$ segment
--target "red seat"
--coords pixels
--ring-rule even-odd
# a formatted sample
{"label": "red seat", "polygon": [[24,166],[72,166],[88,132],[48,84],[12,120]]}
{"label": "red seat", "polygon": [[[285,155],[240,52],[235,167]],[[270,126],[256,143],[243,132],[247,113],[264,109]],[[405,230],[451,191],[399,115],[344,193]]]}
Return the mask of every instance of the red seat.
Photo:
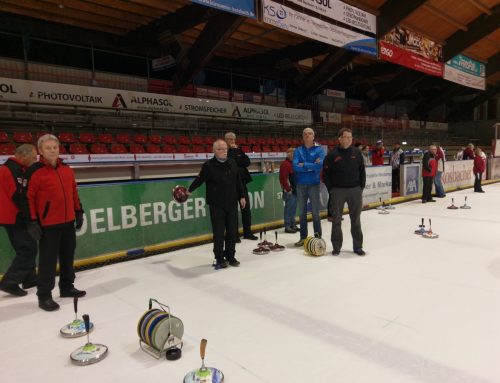
{"label": "red seat", "polygon": [[61,145],[59,145],[59,153],[62,154],[67,154],[67,151],[65,146]]}
{"label": "red seat", "polygon": [[79,143],[71,143],[69,149],[70,154],[88,154],[88,151],[86,145]]}
{"label": "red seat", "polygon": [[118,133],[120,134],[116,134],[116,142],[120,144],[129,144],[130,142],[130,138],[129,134]]}
{"label": "red seat", "polygon": [[187,145],[177,145],[177,152],[180,153],[191,153],[190,147]]}
{"label": "red seat", "polygon": [[257,145],[257,143],[258,143],[256,138],[254,137],[248,137],[247,140],[247,144],[250,145]]}
{"label": "red seat", "polygon": [[205,137],[204,138],[204,143],[208,145],[212,145],[216,139],[212,136],[207,136]]}
{"label": "red seat", "polygon": [[0,155],[13,155],[16,149],[16,146],[13,144],[0,144]]}
{"label": "red seat", "polygon": [[41,131],[39,132],[37,132],[36,137],[36,142],[38,142],[38,139],[43,136],[47,134],[51,134],[49,132]]}
{"label": "red seat", "polygon": [[284,137],[279,137],[277,138],[276,139],[276,144],[282,145],[286,144],[285,139]]}
{"label": "red seat", "polygon": [[166,135],[164,136],[163,137],[163,143],[170,145],[175,145],[177,142],[177,140],[175,136],[171,135]]}
{"label": "red seat", "polygon": [[200,136],[193,136],[191,139],[191,143],[196,145],[200,145],[204,144],[204,138]]}
{"label": "red seat", "polygon": [[239,145],[243,145],[247,144],[247,138],[245,137],[237,137],[237,142]]}
{"label": "red seat", "polygon": [[266,145],[267,143],[267,139],[263,137],[258,137],[257,140],[257,144],[262,145]]}
{"label": "red seat", "polygon": [[5,132],[0,132],[0,143],[5,143],[9,141],[8,134]]}
{"label": "red seat", "polygon": [[93,145],[92,143],[90,150],[92,154],[108,154],[109,152],[105,144],[99,143],[94,143]]}
{"label": "red seat", "polygon": [[282,152],[286,152],[290,146],[288,145],[281,145],[280,147]]}
{"label": "red seat", "polygon": [[206,145],[192,145],[191,150],[194,153],[206,153],[205,146]]}
{"label": "red seat", "polygon": [[272,145],[271,148],[273,152],[281,152],[281,149],[279,145]]}
{"label": "red seat", "polygon": [[270,145],[274,145],[276,142],[274,137],[268,137],[266,140],[266,144]]}
{"label": "red seat", "polygon": [[137,134],[133,136],[133,141],[138,144],[143,144],[147,143],[147,136],[143,134]]}
{"label": "red seat", "polygon": [[178,137],[178,143],[183,145],[187,145],[191,144],[191,141],[189,137],[184,135]]}
{"label": "red seat", "polygon": [[261,152],[261,148],[260,145],[253,145],[252,147],[252,151],[255,152]]}
{"label": "red seat", "polygon": [[67,132],[65,133],[60,133],[58,139],[59,137],[59,141],[63,143],[76,143],[77,141],[77,140],[74,133],[71,133]]}
{"label": "red seat", "polygon": [[162,142],[162,137],[158,134],[151,134],[149,137],[149,141],[150,143],[158,145],[159,144]]}
{"label": "red seat", "polygon": [[147,154],[148,153],[161,153],[161,150],[159,145],[155,144],[148,144],[146,147]]}
{"label": "red seat", "polygon": [[165,145],[161,148],[163,153],[176,153],[176,149],[174,145]]}
{"label": "red seat", "polygon": [[92,133],[80,133],[79,138],[80,143],[88,144],[92,144],[97,142],[97,140],[96,136]]}
{"label": "red seat", "polygon": [[272,151],[270,146],[268,145],[263,145],[262,148],[262,152],[270,152]]}
{"label": "red seat", "polygon": [[123,144],[112,144],[111,147],[111,153],[116,154],[123,154],[128,153],[127,149],[126,148]]}
{"label": "red seat", "polygon": [[136,154],[145,153],[145,150],[143,145],[137,144],[131,144],[129,148],[130,153]]}
{"label": "red seat", "polygon": [[98,135],[99,142],[103,144],[112,144],[113,142],[113,138],[112,134],[107,133],[103,133]]}
{"label": "red seat", "polygon": [[13,135],[13,141],[17,143],[32,143],[33,141],[33,137],[31,133],[29,132],[15,132]]}
{"label": "red seat", "polygon": [[241,149],[242,149],[244,153],[248,153],[252,152],[252,148],[251,147],[247,145],[243,145],[242,147],[241,145]]}

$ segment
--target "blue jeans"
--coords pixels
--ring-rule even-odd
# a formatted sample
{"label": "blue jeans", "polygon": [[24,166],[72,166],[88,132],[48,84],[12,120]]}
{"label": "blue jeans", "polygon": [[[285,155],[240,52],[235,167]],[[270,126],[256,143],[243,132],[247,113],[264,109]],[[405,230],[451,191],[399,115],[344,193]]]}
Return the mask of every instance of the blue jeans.
{"label": "blue jeans", "polygon": [[284,209],[284,224],[285,228],[291,228],[296,227],[295,222],[297,203],[297,195],[283,191],[283,199],[285,204]]}
{"label": "blue jeans", "polygon": [[301,184],[297,186],[297,196],[300,214],[300,238],[305,239],[308,235],[307,210],[307,201],[310,200],[312,209],[313,223],[314,233],[322,234],[320,217],[319,213],[320,203],[320,184],[312,185],[305,185]]}
{"label": "blue jeans", "polygon": [[434,178],[435,191],[437,196],[441,197],[445,196],[445,191],[441,179],[443,172],[439,171],[437,171],[436,175]]}

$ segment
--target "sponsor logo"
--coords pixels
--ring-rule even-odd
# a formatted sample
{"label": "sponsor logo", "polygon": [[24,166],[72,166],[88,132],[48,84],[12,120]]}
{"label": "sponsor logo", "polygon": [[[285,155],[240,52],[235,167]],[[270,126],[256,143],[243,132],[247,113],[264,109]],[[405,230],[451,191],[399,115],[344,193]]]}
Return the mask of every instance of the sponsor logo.
{"label": "sponsor logo", "polygon": [[383,46],[381,48],[381,54],[388,57],[392,58],[394,53],[393,50]]}
{"label": "sponsor logo", "polygon": [[232,113],[232,117],[242,118],[241,117],[241,113],[238,106],[235,106],[235,107]]}
{"label": "sponsor logo", "polygon": [[287,18],[287,14],[286,10],[282,7],[276,7],[272,5],[268,5],[264,6],[264,9],[267,14],[272,17],[276,17],[279,19],[283,19]]}
{"label": "sponsor logo", "polygon": [[112,107],[115,108],[122,108],[126,109],[127,107],[127,106],[121,94],[117,94],[112,104]]}
{"label": "sponsor logo", "polygon": [[17,92],[16,92],[11,84],[0,84],[0,93],[6,93],[17,94]]}

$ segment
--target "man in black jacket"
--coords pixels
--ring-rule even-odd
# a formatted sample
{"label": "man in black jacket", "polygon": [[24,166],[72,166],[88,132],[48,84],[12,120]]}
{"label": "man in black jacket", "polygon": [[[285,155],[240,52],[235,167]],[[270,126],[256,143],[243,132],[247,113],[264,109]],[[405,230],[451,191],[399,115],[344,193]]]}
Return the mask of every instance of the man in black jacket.
{"label": "man in black jacket", "polygon": [[203,164],[200,172],[188,189],[188,195],[204,183],[206,184],[206,200],[209,207],[213,233],[214,251],[216,263],[216,268],[226,268],[228,264],[232,266],[239,266],[240,262],[235,259],[235,245],[237,234],[237,205],[239,200],[241,208],[244,209],[246,203],[243,186],[237,164],[232,158],[228,158],[227,151],[227,143],[219,138],[213,145],[214,157]]}
{"label": "man in black jacket", "polygon": [[251,213],[247,187],[248,183],[252,182],[252,178],[248,170],[250,163],[250,159],[244,152],[241,147],[238,147],[236,143],[236,136],[232,131],[225,134],[224,138],[228,146],[228,150],[227,157],[234,159],[238,167],[239,174],[242,181],[246,203],[244,209],[242,206],[241,211],[243,230],[243,236],[245,239],[256,240],[259,238],[253,234],[251,230]]}
{"label": "man in black jacket", "polygon": [[323,175],[325,184],[331,196],[332,212],[333,217],[331,238],[333,247],[332,254],[336,256],[340,254],[343,240],[341,225],[341,219],[345,202],[347,202],[351,223],[351,232],[353,239],[353,246],[354,252],[360,256],[364,256],[365,252],[363,249],[363,233],[362,233],[360,216],[362,209],[362,195],[366,182],[366,175],[364,163],[362,155],[360,151],[352,146],[352,132],[349,128],[344,128],[339,131],[339,145],[330,152],[325,159],[323,165]]}

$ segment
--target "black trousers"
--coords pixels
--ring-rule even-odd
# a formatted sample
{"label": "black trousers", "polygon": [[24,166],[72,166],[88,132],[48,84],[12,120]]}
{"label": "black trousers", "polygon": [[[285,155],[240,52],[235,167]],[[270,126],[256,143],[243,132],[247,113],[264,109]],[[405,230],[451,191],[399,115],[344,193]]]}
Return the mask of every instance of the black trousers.
{"label": "black trousers", "polygon": [[[241,213],[243,230],[243,235],[246,236],[252,234],[251,227],[251,215],[250,204],[247,186],[245,184],[243,185],[246,204],[244,209],[241,209]],[[238,230],[239,225],[238,220],[238,216],[236,220],[236,226]]]}
{"label": "black trousers", "polygon": [[423,188],[422,201],[428,201],[432,199],[432,194],[431,196],[433,181],[434,177],[423,177]]}
{"label": "black trousers", "polygon": [[37,243],[28,233],[25,224],[16,224],[14,225],[7,225],[5,228],[11,244],[15,252],[15,256],[9,268],[3,278],[2,283],[9,284],[31,283],[36,282],[36,265]]}
{"label": "black trousers", "polygon": [[341,222],[344,205],[347,201],[351,223],[351,233],[353,240],[353,250],[363,249],[363,236],[360,217],[362,209],[362,188],[359,186],[351,188],[334,188],[330,189],[332,212],[333,217],[332,224],[331,240],[334,249],[339,251],[342,247],[343,241],[343,236],[341,226]]}
{"label": "black trousers", "polygon": [[474,186],[474,190],[475,192],[480,191],[482,191],[482,184],[481,186],[482,178],[482,173],[474,173],[475,177]]}
{"label": "black trousers", "polygon": [[237,228],[238,214],[237,205],[235,204],[234,206],[226,209],[221,207],[210,205],[210,215],[213,233],[213,241],[214,245],[213,250],[216,261],[220,262],[225,259],[230,260],[234,259],[235,255],[235,244],[237,236]]}
{"label": "black trousers", "polygon": [[396,169],[392,169],[392,192],[399,192],[400,186],[400,169],[398,168]]}
{"label": "black trousers", "polygon": [[38,289],[37,294],[40,299],[45,299],[51,296],[51,292],[55,286],[55,281],[57,262],[59,261],[60,274],[59,285],[59,290],[67,290],[73,287],[75,276],[73,264],[76,245],[76,236],[74,224],[72,223],[61,227],[51,228],[43,228],[43,233],[39,243]]}

